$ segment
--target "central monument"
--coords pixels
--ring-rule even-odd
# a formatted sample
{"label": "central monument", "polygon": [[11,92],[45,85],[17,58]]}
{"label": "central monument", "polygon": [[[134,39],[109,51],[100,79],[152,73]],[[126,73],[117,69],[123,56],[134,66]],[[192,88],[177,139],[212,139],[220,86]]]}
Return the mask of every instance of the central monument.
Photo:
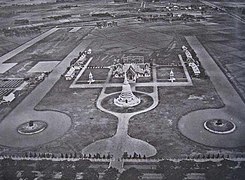
{"label": "central monument", "polygon": [[114,99],[114,104],[120,107],[132,107],[137,105],[140,104],[141,101],[140,98],[136,97],[133,93],[131,89],[131,87],[127,79],[126,74],[125,72],[124,78],[124,82],[122,88],[121,95],[120,93],[119,97]]}

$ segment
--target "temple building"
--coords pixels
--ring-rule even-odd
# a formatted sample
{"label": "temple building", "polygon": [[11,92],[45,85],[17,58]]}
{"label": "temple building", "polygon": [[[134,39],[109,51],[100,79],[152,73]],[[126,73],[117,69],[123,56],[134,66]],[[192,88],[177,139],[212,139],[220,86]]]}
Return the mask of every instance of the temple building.
{"label": "temple building", "polygon": [[114,69],[112,73],[112,74],[114,78],[120,78],[124,77],[124,74],[126,74],[126,76],[129,82],[131,83],[135,83],[137,79],[137,78],[142,77],[150,77],[151,75],[150,69],[150,65],[147,63],[139,64],[133,63],[127,64],[119,64],[121,63],[114,65]]}
{"label": "temple building", "polygon": [[149,64],[148,63],[142,64],[131,63],[129,64],[118,64],[114,66],[114,70],[112,74],[114,78],[120,78],[124,77],[124,74],[126,74],[126,76],[129,82],[131,83],[135,83],[137,79],[137,78],[142,77],[149,77],[151,76]]}
{"label": "temple building", "polygon": [[140,98],[136,97],[133,93],[131,89],[131,87],[127,79],[126,74],[124,77],[124,84],[123,84],[121,93],[118,98],[115,98],[114,100],[114,104],[120,107],[132,107],[137,105],[140,104],[141,101]]}

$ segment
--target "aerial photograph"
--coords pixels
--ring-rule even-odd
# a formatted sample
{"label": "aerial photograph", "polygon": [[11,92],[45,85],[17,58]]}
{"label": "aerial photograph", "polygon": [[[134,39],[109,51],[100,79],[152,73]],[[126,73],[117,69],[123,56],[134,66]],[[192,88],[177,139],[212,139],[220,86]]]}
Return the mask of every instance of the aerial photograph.
{"label": "aerial photograph", "polygon": [[0,180],[245,180],[245,0],[0,0]]}

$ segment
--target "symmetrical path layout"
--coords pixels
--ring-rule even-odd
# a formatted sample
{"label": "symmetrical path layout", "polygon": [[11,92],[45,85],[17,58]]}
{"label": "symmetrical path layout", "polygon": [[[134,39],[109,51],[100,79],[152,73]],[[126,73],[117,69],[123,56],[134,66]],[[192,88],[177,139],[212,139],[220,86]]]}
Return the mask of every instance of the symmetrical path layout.
{"label": "symmetrical path layout", "polygon": [[[208,53],[203,46],[195,36],[188,36],[186,38],[191,47],[193,48],[199,58],[202,65],[205,69],[211,80],[216,90],[223,101],[225,105],[225,107],[218,109],[212,109],[200,110],[192,112],[182,117],[179,122],[178,126],[183,135],[196,142],[209,146],[229,148],[232,147],[245,146],[245,105],[243,101],[232,85],[224,74]],[[231,121],[235,124],[237,128],[233,133],[227,134],[216,134],[208,131],[203,128],[204,121],[211,119],[222,119]]]}
{"label": "symmetrical path layout", "polygon": [[[184,73],[186,78],[186,81],[184,82],[158,82],[157,80],[154,82],[145,82],[137,83],[136,82],[135,87],[148,87],[159,86],[157,87],[164,86],[192,86],[193,84],[190,76],[183,60],[181,55],[178,55],[180,61],[183,68]],[[80,72],[76,78],[70,86],[70,88],[103,88],[105,85],[101,83],[87,84],[76,84],[76,83],[82,75],[86,68],[83,68]],[[122,85],[122,83],[111,83],[107,82],[106,85],[108,87],[121,87]],[[108,68],[110,68],[109,66]]]}
{"label": "symmetrical path layout", "polygon": [[[26,147],[35,146],[49,142],[63,135],[70,128],[71,122],[70,117],[63,113],[49,110],[45,111],[36,111],[35,107],[42,99],[51,89],[60,78],[62,74],[66,71],[66,68],[70,66],[70,61],[76,57],[80,51],[84,51],[91,42],[90,40],[83,40],[79,45],[58,64],[44,81],[39,84],[23,101],[4,118],[0,124],[0,144],[5,146],[16,147]],[[18,134],[17,130],[18,126],[31,120],[38,120],[45,121],[48,125],[45,131],[42,131],[41,133],[30,136]],[[0,58],[2,63],[4,62],[3,57],[7,59],[19,53],[33,44],[39,40],[35,38],[33,41],[31,41],[24,46],[18,48],[12,52],[5,55]],[[46,32],[42,37],[46,36],[52,32],[57,30],[57,28],[50,30],[48,34]]]}
{"label": "symmetrical path layout", "polygon": [[[144,155],[147,157],[155,155],[157,151],[153,146],[146,142],[138,139],[133,138],[128,135],[128,127],[130,118],[138,114],[147,112],[155,108],[158,104],[158,91],[157,86],[153,86],[153,92],[151,93],[137,92],[150,96],[153,100],[153,104],[149,107],[143,110],[131,113],[119,113],[108,110],[104,108],[101,104],[103,99],[107,97],[117,93],[106,94],[105,91],[108,82],[111,76],[111,69],[107,76],[108,77],[99,97],[97,101],[97,107],[104,112],[112,114],[118,118],[118,124],[116,133],[113,137],[105,139],[100,140],[93,143],[86,147],[83,151],[84,154],[90,154],[88,153],[94,154],[98,153],[101,154],[105,154],[109,153],[114,156],[109,166],[111,166],[121,170],[123,169],[123,162],[121,159],[124,152],[129,152],[127,153],[133,155],[134,152],[138,154]],[[153,82],[156,82],[156,69],[153,65],[152,73],[153,71]]]}
{"label": "symmetrical path layout", "polygon": [[[71,85],[70,88],[103,88],[98,98],[97,102],[97,106],[100,110],[113,115],[117,117],[118,123],[116,134],[110,138],[99,140],[89,145],[82,150],[82,154],[96,154],[98,153],[102,155],[105,154],[110,153],[113,157],[111,161],[110,166],[114,167],[122,171],[123,169],[123,161],[122,157],[125,151],[129,155],[133,155],[135,151],[135,153],[148,157],[153,156],[157,153],[156,148],[144,141],[130,137],[128,134],[128,127],[130,119],[134,116],[141,113],[145,113],[153,109],[157,106],[159,101],[158,96],[158,87],[163,86],[193,86],[192,81],[182,58],[179,54],[179,59],[183,67],[186,78],[186,82],[157,82],[157,71],[156,69],[157,65],[153,62],[152,71],[152,82],[146,82],[136,83],[132,85],[132,90],[138,93],[150,96],[153,101],[150,107],[135,112],[129,113],[122,113],[114,112],[110,110],[106,109],[102,106],[102,101],[106,98],[111,97],[120,92],[116,92],[108,94],[105,93],[106,88],[115,87],[122,87],[122,83],[109,83],[112,76],[112,67],[109,71],[105,83],[77,84],[76,83],[80,77],[81,77],[91,60],[88,61]],[[153,87],[153,93],[148,93],[137,91],[135,91],[135,87]]]}

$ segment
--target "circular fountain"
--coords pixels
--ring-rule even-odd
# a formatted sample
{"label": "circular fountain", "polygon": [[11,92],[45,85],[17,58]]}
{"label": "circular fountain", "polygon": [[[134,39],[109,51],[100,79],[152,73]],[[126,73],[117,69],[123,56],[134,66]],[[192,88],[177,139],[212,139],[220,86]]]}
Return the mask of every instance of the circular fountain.
{"label": "circular fountain", "polygon": [[47,128],[48,124],[46,122],[39,120],[32,120],[27,122],[26,122],[20,125],[17,129],[18,133],[25,135],[31,135],[39,133],[43,131]]}
{"label": "circular fountain", "polygon": [[236,130],[236,126],[233,122],[223,119],[210,119],[212,120],[208,120],[204,122],[204,128],[209,131],[216,134],[226,134],[231,133]]}

